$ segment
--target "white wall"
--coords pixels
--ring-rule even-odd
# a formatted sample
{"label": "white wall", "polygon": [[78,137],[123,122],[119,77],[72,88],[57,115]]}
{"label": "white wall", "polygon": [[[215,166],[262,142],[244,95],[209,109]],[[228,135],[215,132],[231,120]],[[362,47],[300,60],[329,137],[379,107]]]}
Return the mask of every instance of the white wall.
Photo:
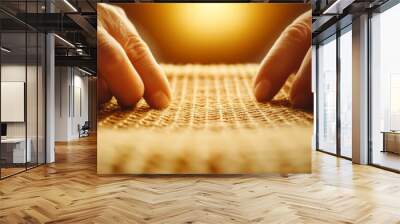
{"label": "white wall", "polygon": [[[41,66],[31,65],[25,66],[25,64],[2,64],[1,69],[1,82],[24,82],[26,85],[26,105],[22,109],[24,114],[26,111],[26,121],[20,122],[5,122],[7,125],[7,137],[12,138],[25,138],[25,134],[29,140],[31,150],[32,160],[34,163],[38,157],[40,163],[44,163],[44,153],[45,147],[44,136],[45,132],[44,127],[45,123],[43,111],[44,109],[44,78]],[[8,110],[11,108],[3,108],[0,110]],[[40,156],[36,156],[38,152]],[[8,96],[2,96],[3,98]]]}
{"label": "white wall", "polygon": [[[1,81],[12,81],[25,82],[26,68],[24,63],[24,65],[12,64],[5,64],[1,66]],[[10,137],[25,137],[25,122],[7,122],[7,136]],[[36,98],[36,91],[35,93],[27,93],[28,97],[34,95]],[[34,68],[28,66],[28,71]],[[8,108],[1,108],[1,110],[5,110]],[[28,120],[30,120],[29,117]]]}
{"label": "white wall", "polygon": [[72,134],[75,138],[79,136],[78,130],[77,128],[78,124],[83,125],[85,121],[88,121],[88,78],[86,77],[81,76],[82,73],[78,73],[78,75],[76,75],[76,71],[75,69],[74,81],[73,86],[74,84],[74,90],[73,94],[76,94],[72,97],[74,97],[74,105],[73,112],[75,111],[72,121]]}
{"label": "white wall", "polygon": [[55,114],[54,112],[55,120],[55,141],[68,141],[69,126],[68,122],[69,112],[69,105],[68,101],[70,100],[68,95],[69,89],[70,78],[68,74],[69,74],[69,68],[65,67],[56,67],[55,70]]}
{"label": "white wall", "polygon": [[68,141],[79,138],[78,125],[83,125],[85,121],[88,121],[88,78],[81,72],[78,69],[70,67],[56,67],[55,110],[55,141]]}

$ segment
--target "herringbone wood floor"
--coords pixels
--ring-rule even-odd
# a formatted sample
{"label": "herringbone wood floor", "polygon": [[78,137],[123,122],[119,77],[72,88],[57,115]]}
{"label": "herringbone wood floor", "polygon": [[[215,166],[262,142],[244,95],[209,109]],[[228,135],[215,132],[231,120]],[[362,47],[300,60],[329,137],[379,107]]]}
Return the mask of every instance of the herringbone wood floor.
{"label": "herringbone wood floor", "polygon": [[55,164],[40,167],[10,178],[0,181],[0,223],[178,223],[387,223],[400,223],[400,175],[375,168],[366,166],[352,165],[351,162],[318,152],[313,152],[313,174],[303,175],[291,175],[287,178],[276,175],[253,176],[249,175],[229,176],[100,176],[96,175],[96,139],[92,137],[67,144],[58,144]]}

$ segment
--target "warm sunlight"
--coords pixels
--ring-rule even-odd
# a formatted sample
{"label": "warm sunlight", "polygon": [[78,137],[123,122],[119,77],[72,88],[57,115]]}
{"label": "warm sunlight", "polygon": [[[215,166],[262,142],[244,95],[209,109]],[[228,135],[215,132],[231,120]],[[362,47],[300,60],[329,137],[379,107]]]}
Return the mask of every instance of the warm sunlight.
{"label": "warm sunlight", "polygon": [[161,62],[170,63],[228,63],[247,62],[258,63],[267,52],[283,29],[299,15],[308,9],[307,5],[280,4],[214,3],[153,4],[149,3],[140,5],[119,4],[126,12],[142,36],[149,45],[156,56]]}

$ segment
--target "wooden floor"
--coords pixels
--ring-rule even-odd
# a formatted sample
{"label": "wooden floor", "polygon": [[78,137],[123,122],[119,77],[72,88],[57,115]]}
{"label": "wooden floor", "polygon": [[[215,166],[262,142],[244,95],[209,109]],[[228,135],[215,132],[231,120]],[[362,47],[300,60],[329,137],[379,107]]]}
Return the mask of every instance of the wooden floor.
{"label": "wooden floor", "polygon": [[0,223],[185,223],[386,223],[400,223],[400,175],[372,167],[353,165],[348,161],[313,151],[313,174],[301,175],[291,175],[287,178],[276,175],[254,176],[245,175],[229,176],[96,176],[96,139],[92,137],[67,144],[58,144],[56,152],[57,163],[40,167],[0,181]]}
{"label": "wooden floor", "polygon": [[25,167],[21,168],[17,168],[11,167],[13,168],[1,168],[1,176],[2,178],[5,177],[21,172],[25,171],[26,169]]}
{"label": "wooden floor", "polygon": [[380,165],[382,166],[391,168],[396,170],[400,170],[400,155],[390,152],[382,152],[379,150],[375,150],[373,156],[373,160],[374,164]]}

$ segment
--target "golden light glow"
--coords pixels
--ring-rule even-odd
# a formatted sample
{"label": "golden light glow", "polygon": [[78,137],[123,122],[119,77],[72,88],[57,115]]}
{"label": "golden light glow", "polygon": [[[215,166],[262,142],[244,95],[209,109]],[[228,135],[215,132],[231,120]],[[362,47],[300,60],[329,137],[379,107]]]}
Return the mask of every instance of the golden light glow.
{"label": "golden light glow", "polygon": [[235,3],[167,3],[160,4],[148,3],[140,4],[119,4],[126,12],[159,61],[166,63],[238,63],[259,62],[287,25],[291,23],[297,16],[310,9],[309,4]]}
{"label": "golden light glow", "polygon": [[241,5],[227,4],[204,3],[202,4],[194,4],[189,7],[187,5],[181,6],[176,6],[176,14],[177,26],[182,32],[191,37],[209,37],[226,39],[227,35],[235,34],[239,30],[245,28],[246,22],[251,17],[246,16],[247,12],[243,10]]}

